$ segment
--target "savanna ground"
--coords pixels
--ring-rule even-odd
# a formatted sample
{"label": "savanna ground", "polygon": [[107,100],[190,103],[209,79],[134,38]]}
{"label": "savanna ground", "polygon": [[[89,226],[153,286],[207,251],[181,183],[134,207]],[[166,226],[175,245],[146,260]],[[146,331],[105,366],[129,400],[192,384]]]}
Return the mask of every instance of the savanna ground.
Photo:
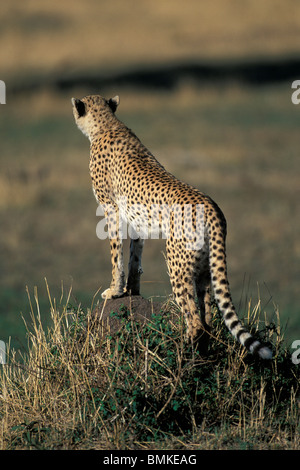
{"label": "savanna ground", "polygon": [[[2,448],[35,447],[76,447],[74,439],[93,447],[89,430],[94,429],[95,447],[134,447],[140,436],[138,432],[123,439],[122,414],[126,404],[120,404],[121,420],[113,432],[110,426],[115,415],[100,407],[103,390],[95,385],[95,392],[73,401],[80,383],[84,383],[83,394],[90,390],[101,363],[109,364],[115,347],[106,342],[98,359],[92,356],[94,370],[88,373],[82,364],[79,376],[71,372],[70,345],[73,337],[55,330],[56,316],[85,311],[85,322],[91,308],[99,299],[98,289],[107,287],[110,276],[108,242],[96,238],[96,204],[92,194],[88,169],[89,143],[73,123],[70,98],[97,91],[106,96],[120,94],[121,100],[118,115],[172,173],[210,195],[223,208],[228,224],[227,250],[229,278],[235,303],[242,318],[255,311],[270,325],[280,322],[287,346],[300,337],[299,308],[299,142],[300,108],[291,103],[291,82],[253,87],[221,81],[200,85],[190,81],[181,82],[171,90],[123,88],[56,90],[47,86],[48,77],[98,72],[103,73],[170,61],[248,59],[298,55],[300,6],[291,1],[238,2],[233,1],[203,6],[201,2],[190,0],[185,8],[177,1],[106,2],[78,1],[57,3],[32,1],[25,3],[14,1],[1,5],[1,77],[7,84],[7,104],[0,109],[1,172],[0,177],[0,339],[11,344],[18,352],[15,360],[28,353],[27,333],[20,311],[29,325],[32,321],[32,311],[42,319],[29,350],[25,372],[13,371],[18,377],[7,376],[5,387],[7,398],[1,438]],[[256,373],[263,373],[257,365],[244,365],[244,354],[225,347],[224,356],[230,352],[229,363],[219,363],[212,369],[204,367],[202,376],[195,375],[195,357],[182,357],[178,328],[171,334],[165,324],[159,340],[144,336],[145,341],[135,345],[145,360],[145,346],[153,341],[153,354],[165,359],[157,344],[170,334],[175,348],[177,374],[166,381],[175,395],[166,408],[166,421],[177,410],[179,397],[184,394],[189,413],[191,435],[179,441],[214,448],[221,447],[216,428],[221,429],[225,447],[246,448],[249,443],[255,448],[297,448],[297,408],[295,375],[298,367],[288,370],[289,378],[278,374],[278,364],[291,365],[286,352],[280,352],[268,378],[264,375],[258,388]],[[163,254],[164,244],[161,240],[146,243],[143,264],[142,295],[164,302],[171,292]],[[235,367],[245,368],[237,374],[238,403],[219,419],[214,415],[209,419],[214,397],[219,397],[218,407],[231,402],[216,377],[230,389]],[[199,409],[199,400],[191,407],[180,367],[185,360],[191,381],[209,388],[209,397]],[[152,422],[169,398],[167,388],[165,394],[158,396],[142,426],[149,431],[144,440],[158,446]],[[61,385],[65,387],[57,410],[54,403],[42,404],[42,390],[33,398],[35,387],[44,387],[53,394]],[[29,371],[49,363],[55,376],[53,380],[35,380],[27,387]],[[10,94],[10,85],[30,82],[33,78],[42,85],[37,92]],[[64,440],[56,441],[61,430],[57,424],[64,417],[59,411],[67,406]],[[28,294],[32,296],[36,285],[39,309],[31,309]],[[154,367],[152,380],[144,386],[163,386]],[[282,409],[278,409],[280,385],[286,396]],[[43,345],[47,357],[34,355],[37,344]],[[139,359],[132,369],[145,383],[145,376],[137,373],[136,365],[146,371]],[[162,426],[165,439],[176,431]],[[62,345],[56,357],[51,346],[58,343]],[[278,413],[280,419],[272,431],[271,422]],[[209,373],[217,379],[214,384],[206,382]],[[256,393],[252,407],[244,401]],[[145,397],[136,396],[137,406],[144,402]],[[88,409],[85,420],[79,425],[83,411]],[[273,388],[274,395],[265,395],[266,388]],[[252,383],[245,393],[242,383]],[[19,400],[12,384],[18,384]],[[51,293],[49,302],[45,276]],[[102,343],[95,338],[97,352]],[[55,331],[46,336],[47,326]],[[134,388],[128,383],[128,397]],[[259,443],[263,431],[267,437]],[[219,357],[215,348],[211,355]],[[70,408],[72,401],[79,407]],[[72,294],[66,303],[72,285]],[[10,407],[15,399],[18,405]]]}

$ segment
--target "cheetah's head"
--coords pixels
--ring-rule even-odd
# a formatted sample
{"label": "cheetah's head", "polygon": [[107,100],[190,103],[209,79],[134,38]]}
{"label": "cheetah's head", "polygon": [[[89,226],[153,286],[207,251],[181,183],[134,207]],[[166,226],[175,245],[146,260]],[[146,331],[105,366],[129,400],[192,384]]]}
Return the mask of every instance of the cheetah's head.
{"label": "cheetah's head", "polygon": [[119,96],[116,96],[108,100],[98,95],[91,95],[80,99],[71,98],[71,100],[73,107],[73,114],[78,127],[90,140],[106,128],[108,123],[117,118],[114,115],[119,103]]}

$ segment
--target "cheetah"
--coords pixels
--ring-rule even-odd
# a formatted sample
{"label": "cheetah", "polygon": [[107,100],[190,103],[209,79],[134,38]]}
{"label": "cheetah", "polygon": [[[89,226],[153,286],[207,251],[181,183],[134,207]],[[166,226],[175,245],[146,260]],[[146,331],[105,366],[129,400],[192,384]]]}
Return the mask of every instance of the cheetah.
{"label": "cheetah", "polygon": [[[145,237],[139,231],[130,241],[130,251],[127,282],[125,277],[123,258],[123,242],[120,231],[116,229],[116,216],[132,225],[136,219],[146,220],[145,227],[154,217],[153,208],[164,207],[169,216],[168,236],[166,236],[166,256],[172,290],[176,302],[184,315],[188,340],[197,345],[206,344],[210,335],[212,319],[211,308],[211,289],[226,326],[235,338],[251,353],[259,356],[264,359],[271,359],[272,353],[270,349],[252,336],[238,318],[232,301],[227,274],[225,245],[226,233],[226,220],[220,208],[209,196],[181,181],[167,171],[129,128],[117,118],[115,113],[120,101],[118,96],[108,99],[95,94],[79,99],[72,98],[73,113],[77,126],[90,140],[90,160],[89,167],[93,189],[97,202],[103,209],[109,233],[112,268],[112,280],[109,288],[101,294],[104,299],[140,294],[140,279],[142,272],[141,259]],[[176,214],[183,213],[183,208],[187,208],[189,227],[182,231],[182,223]],[[166,227],[166,221],[162,210],[155,214],[160,232]],[[194,246],[189,242],[197,237],[197,227],[202,227],[202,235]],[[202,213],[198,218],[196,211],[200,206]],[[196,223],[199,218],[202,225]]]}

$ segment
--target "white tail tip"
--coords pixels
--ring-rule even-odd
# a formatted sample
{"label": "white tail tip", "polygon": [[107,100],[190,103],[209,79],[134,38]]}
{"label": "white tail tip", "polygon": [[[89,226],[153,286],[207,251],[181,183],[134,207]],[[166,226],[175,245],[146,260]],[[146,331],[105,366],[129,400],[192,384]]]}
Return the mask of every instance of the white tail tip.
{"label": "white tail tip", "polygon": [[272,359],[272,351],[267,347],[265,346],[260,349],[259,349],[258,353],[261,358],[264,359],[268,360]]}

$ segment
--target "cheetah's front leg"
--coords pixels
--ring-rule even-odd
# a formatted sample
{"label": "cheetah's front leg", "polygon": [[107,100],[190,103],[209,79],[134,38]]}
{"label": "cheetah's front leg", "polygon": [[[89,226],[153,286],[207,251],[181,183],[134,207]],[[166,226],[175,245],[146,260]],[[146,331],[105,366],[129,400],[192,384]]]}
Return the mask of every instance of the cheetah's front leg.
{"label": "cheetah's front leg", "polygon": [[144,244],[144,240],[140,238],[136,239],[131,239],[130,248],[130,254],[128,270],[128,277],[126,289],[127,293],[133,295],[140,295],[140,277],[143,272],[141,264],[142,253]]}
{"label": "cheetah's front leg", "polygon": [[125,293],[125,278],[123,258],[123,241],[120,235],[119,225],[119,211],[117,206],[107,205],[105,212],[106,221],[108,226],[108,233],[110,242],[110,246],[112,269],[112,280],[109,288],[104,291],[101,295],[103,299],[110,299],[118,297],[122,297]]}
{"label": "cheetah's front leg", "polygon": [[112,264],[112,280],[109,288],[104,291],[101,295],[103,299],[110,299],[123,296],[125,293],[125,277],[123,259],[123,245],[122,240],[117,238],[113,239],[110,239],[111,260]]}

